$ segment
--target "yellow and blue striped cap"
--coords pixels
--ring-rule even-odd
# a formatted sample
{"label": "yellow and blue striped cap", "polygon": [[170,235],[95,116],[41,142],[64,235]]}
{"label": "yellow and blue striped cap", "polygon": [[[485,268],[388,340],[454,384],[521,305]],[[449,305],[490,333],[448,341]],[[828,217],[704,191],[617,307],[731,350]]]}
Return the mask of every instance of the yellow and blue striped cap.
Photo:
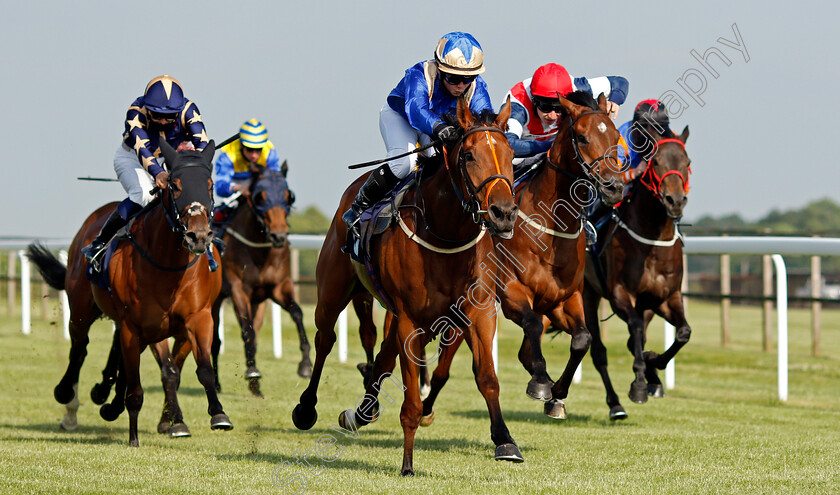
{"label": "yellow and blue striped cap", "polygon": [[241,126],[239,136],[241,144],[246,147],[251,148],[262,148],[268,143],[268,134],[264,125],[259,121],[255,119],[250,119]]}

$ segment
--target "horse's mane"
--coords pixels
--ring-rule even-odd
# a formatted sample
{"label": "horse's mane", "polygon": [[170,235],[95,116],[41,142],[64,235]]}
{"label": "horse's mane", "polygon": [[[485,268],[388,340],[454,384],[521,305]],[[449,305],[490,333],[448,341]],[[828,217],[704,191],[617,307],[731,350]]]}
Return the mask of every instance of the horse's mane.
{"label": "horse's mane", "polygon": [[566,95],[565,99],[577,105],[583,106],[595,110],[599,109],[597,101],[594,98],[588,91],[576,91]]}
{"label": "horse's mane", "polygon": [[[428,178],[440,169],[443,164],[443,154],[439,152],[432,156],[419,155],[417,160],[418,166],[421,171],[421,178]],[[473,113],[474,122],[476,126],[490,126],[494,123],[497,116],[492,109],[485,109],[477,114]],[[463,136],[464,130],[458,121],[457,117],[454,113],[450,112],[443,115],[442,119],[444,123],[454,126],[457,130],[455,139],[459,139]]]}

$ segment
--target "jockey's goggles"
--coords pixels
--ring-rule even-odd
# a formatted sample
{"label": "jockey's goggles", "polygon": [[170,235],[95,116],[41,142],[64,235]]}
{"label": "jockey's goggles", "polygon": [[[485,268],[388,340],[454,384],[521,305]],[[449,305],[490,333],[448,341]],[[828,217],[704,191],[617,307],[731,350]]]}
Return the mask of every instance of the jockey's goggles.
{"label": "jockey's goggles", "polygon": [[150,114],[151,119],[158,121],[163,121],[167,123],[172,123],[176,122],[178,114],[167,114],[151,111]]}
{"label": "jockey's goggles", "polygon": [[546,114],[552,112],[561,113],[563,109],[559,102],[560,101],[548,101],[540,99],[535,98],[534,103],[536,108],[542,112]]}
{"label": "jockey's goggles", "polygon": [[475,79],[477,75],[463,75],[453,74],[445,72],[441,72],[443,80],[451,85],[468,84],[472,83]]}

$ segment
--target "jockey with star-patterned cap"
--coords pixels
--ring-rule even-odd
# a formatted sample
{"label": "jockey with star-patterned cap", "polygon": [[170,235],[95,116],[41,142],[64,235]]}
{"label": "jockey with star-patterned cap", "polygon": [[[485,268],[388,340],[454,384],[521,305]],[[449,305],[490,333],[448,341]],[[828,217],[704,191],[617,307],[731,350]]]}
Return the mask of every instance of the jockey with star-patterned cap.
{"label": "jockey with star-patterned cap", "polygon": [[182,86],[175,78],[165,74],[154,78],[147,84],[144,94],[136,99],[130,106],[126,116],[123,140],[114,157],[114,168],[120,181],[128,196],[110,216],[96,238],[81,251],[90,262],[126,222],[130,217],[153,199],[150,192],[154,186],[165,188],[168,182],[168,173],[163,168],[160,145],[163,139],[175,149],[190,149],[203,150],[209,142],[201,116],[195,103],[185,97]]}

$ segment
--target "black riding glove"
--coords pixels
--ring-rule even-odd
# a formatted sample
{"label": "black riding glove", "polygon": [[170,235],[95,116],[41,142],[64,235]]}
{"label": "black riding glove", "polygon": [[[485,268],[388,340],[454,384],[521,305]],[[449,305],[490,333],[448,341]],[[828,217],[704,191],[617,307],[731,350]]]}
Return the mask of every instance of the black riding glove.
{"label": "black riding glove", "polygon": [[443,142],[447,142],[455,138],[457,130],[454,126],[441,122],[440,124],[436,125],[433,131],[435,136]]}

